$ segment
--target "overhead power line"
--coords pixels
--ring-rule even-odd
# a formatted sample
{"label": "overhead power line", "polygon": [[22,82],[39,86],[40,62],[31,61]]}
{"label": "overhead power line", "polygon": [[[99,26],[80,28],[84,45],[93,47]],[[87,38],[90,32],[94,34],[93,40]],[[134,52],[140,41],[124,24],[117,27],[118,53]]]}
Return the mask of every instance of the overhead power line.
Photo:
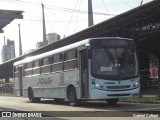
{"label": "overhead power line", "polygon": [[129,3],[124,0],[122,0],[125,4],[131,8],[133,8]]}
{"label": "overhead power line", "polygon": [[108,14],[109,14],[109,11],[106,5],[104,0],[102,0],[102,2]]}
{"label": "overhead power line", "polygon": [[[47,4],[46,8],[50,9],[63,11],[66,12],[76,12],[86,14],[88,14],[88,11],[83,10],[79,10],[67,8],[60,8],[62,9],[51,7],[53,6],[48,6]],[[111,16],[115,16],[115,14],[109,14],[97,12],[93,12],[93,14],[100,15]]]}
{"label": "overhead power line", "polygon": [[15,2],[19,4],[28,4],[37,5],[41,6],[41,4],[27,1],[21,0],[0,0],[6,2],[15,3]]}
{"label": "overhead power line", "polygon": [[[45,7],[49,9],[57,10],[67,12],[76,12],[84,14],[88,14],[88,11],[83,10],[79,10],[68,8],[59,7],[50,5],[46,5],[45,3]],[[28,4],[33,6],[36,7],[41,7],[41,4],[27,1],[21,0],[1,0],[1,1],[13,3],[15,4],[28,5]],[[112,16],[116,16],[113,14],[109,14],[97,12],[93,12],[93,14],[99,15]]]}
{"label": "overhead power line", "polygon": [[[70,18],[70,20],[67,26],[67,28],[64,34],[64,37],[68,29],[71,22],[72,18],[74,14],[74,12],[73,12]],[[76,0],[76,3],[74,9],[75,11],[78,1],[79,0]]]}
{"label": "overhead power line", "polygon": [[[76,22],[74,27],[74,31],[73,31],[74,33],[77,25],[77,22],[79,13],[78,11],[76,18]],[[80,1],[79,5],[78,10],[80,10],[81,2],[81,0]]]}
{"label": "overhead power line", "polygon": [[[41,20],[28,19],[23,19],[24,21],[37,22],[41,22],[43,20],[39,19]],[[62,23],[67,22],[68,22],[70,21],[69,20],[63,21],[65,20],[61,21],[63,20],[59,21],[61,20],[53,20],[49,21],[50,20],[44,22],[64,22]],[[89,20],[71,20],[70,22],[83,22],[87,21]],[[102,20],[107,20],[105,18],[103,19],[93,19],[97,21]]]}

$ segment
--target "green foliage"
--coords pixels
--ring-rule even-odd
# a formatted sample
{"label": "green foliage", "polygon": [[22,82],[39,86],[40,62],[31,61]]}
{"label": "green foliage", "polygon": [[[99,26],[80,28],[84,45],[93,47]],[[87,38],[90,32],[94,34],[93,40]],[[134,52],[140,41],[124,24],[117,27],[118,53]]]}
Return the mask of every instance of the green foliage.
{"label": "green foliage", "polygon": [[122,99],[123,102],[128,102],[141,103],[160,103],[160,97],[156,96],[157,97],[144,97],[134,98],[126,99]]}
{"label": "green foliage", "polygon": [[0,84],[4,84],[3,80],[0,80]]}

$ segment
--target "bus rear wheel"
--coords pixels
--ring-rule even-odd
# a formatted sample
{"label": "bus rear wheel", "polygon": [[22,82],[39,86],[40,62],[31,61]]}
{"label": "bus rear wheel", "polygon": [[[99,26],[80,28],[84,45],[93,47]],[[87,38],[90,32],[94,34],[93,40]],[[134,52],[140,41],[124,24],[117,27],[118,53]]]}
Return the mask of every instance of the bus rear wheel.
{"label": "bus rear wheel", "polygon": [[118,98],[113,98],[115,99],[108,99],[106,100],[109,105],[114,105],[118,102]]}
{"label": "bus rear wheel", "polygon": [[79,103],[78,102],[75,89],[74,87],[70,87],[68,91],[68,95],[69,105],[71,106],[75,106]]}
{"label": "bus rear wheel", "polygon": [[60,103],[64,102],[64,99],[58,98],[54,98],[54,102],[56,103]]}
{"label": "bus rear wheel", "polygon": [[28,91],[28,95],[29,101],[35,103],[36,102],[40,102],[40,98],[35,98],[33,92],[32,88],[29,88]]}

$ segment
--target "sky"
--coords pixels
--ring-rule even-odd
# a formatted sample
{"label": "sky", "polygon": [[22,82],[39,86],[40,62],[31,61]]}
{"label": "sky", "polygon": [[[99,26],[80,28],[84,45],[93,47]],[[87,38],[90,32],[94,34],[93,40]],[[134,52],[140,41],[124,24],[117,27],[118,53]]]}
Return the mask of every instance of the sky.
{"label": "sky", "polygon": [[[23,54],[31,49],[36,49],[36,43],[40,41],[44,41],[41,39],[43,38],[42,33],[42,14],[41,3],[45,4],[44,5],[44,8],[46,24],[46,33],[50,33],[54,32],[59,34],[62,38],[71,35],[88,27],[88,23],[87,21],[88,17],[87,12],[88,8],[88,0],[0,0],[0,9],[9,10],[17,10],[24,11],[22,15],[23,15],[23,19],[16,19],[9,24],[3,29],[5,33],[0,33],[0,52],[1,50],[2,45],[4,45],[4,35],[6,39],[14,40],[15,41],[16,53],[16,57],[20,56],[19,55],[18,48],[19,33],[18,28],[18,24],[22,25],[21,26],[21,34],[22,46]],[[97,24],[110,18],[122,13],[139,6],[142,0],[92,0],[92,6],[94,14],[93,15],[94,20],[94,24]],[[143,0],[143,4],[144,4],[149,2],[153,0]]]}

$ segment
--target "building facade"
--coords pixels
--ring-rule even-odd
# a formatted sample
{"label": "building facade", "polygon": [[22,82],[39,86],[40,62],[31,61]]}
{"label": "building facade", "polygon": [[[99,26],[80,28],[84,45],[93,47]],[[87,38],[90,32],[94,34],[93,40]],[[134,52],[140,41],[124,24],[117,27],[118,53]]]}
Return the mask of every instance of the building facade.
{"label": "building facade", "polygon": [[53,43],[59,40],[60,40],[60,35],[56,33],[49,33],[47,34],[47,38],[48,44],[49,44]]}
{"label": "building facade", "polygon": [[44,46],[55,42],[59,40],[60,40],[60,35],[56,33],[48,33],[46,36],[47,42],[46,40],[44,44],[44,40],[43,42],[37,42],[36,47],[36,49],[38,49]]}
{"label": "building facade", "polygon": [[44,46],[43,42],[37,42],[36,47],[36,49],[38,49]]}
{"label": "building facade", "polygon": [[4,46],[3,44],[1,54],[2,62],[5,62],[14,58],[15,58],[15,45],[13,40],[10,40],[8,38],[6,44],[4,41]]}

